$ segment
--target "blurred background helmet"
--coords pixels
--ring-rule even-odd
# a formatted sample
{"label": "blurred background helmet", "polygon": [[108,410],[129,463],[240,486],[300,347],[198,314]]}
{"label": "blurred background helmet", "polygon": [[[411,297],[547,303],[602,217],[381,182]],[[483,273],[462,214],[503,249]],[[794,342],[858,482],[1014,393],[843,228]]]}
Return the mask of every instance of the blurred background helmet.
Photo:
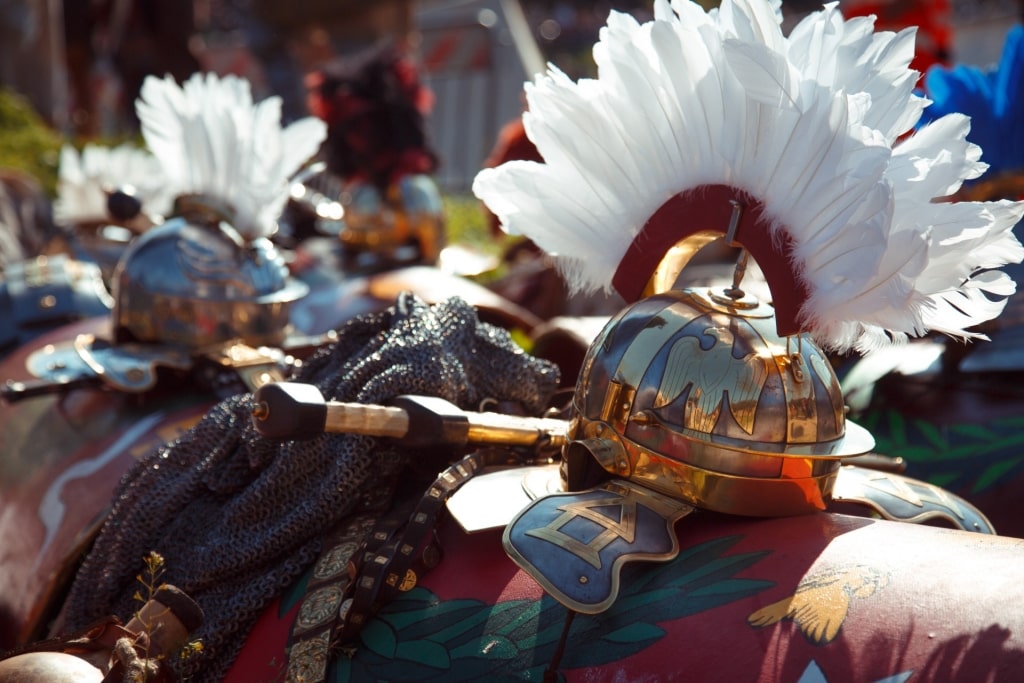
{"label": "blurred background helmet", "polygon": [[307,286],[289,277],[283,258],[267,237],[245,239],[226,219],[231,212],[210,199],[195,195],[178,198],[176,217],[144,233],[129,246],[116,268],[114,283],[114,313],[115,339],[119,342],[137,341],[178,345],[194,349],[235,340],[252,345],[279,345],[285,338],[289,324],[290,304],[307,293]]}
{"label": "blurred background helmet", "polygon": [[333,62],[306,76],[309,110],[327,124],[327,137],[319,155],[323,161],[292,186],[293,201],[307,206],[307,213],[315,214],[320,233],[337,234],[347,254],[389,267],[408,263],[435,264],[445,243],[445,219],[440,192],[433,178],[440,162],[426,134],[425,117],[434,101],[431,91],[420,82],[415,63],[404,51],[389,43],[381,43],[361,52]]}
{"label": "blurred background helmet", "polygon": [[435,265],[445,242],[444,214],[440,196],[431,178],[425,175],[406,175],[385,190],[383,196],[375,187],[365,184],[357,184],[348,188],[345,194],[350,199],[339,236],[344,247],[355,252],[372,251],[385,260],[397,263],[409,262]]}
{"label": "blurred background helmet", "polygon": [[799,514],[825,508],[842,459],[869,451],[875,445],[867,431],[845,420],[843,398],[835,373],[824,353],[807,336],[779,337],[773,309],[751,297],[735,300],[707,288],[665,292],[636,302],[611,319],[589,348],[574,395],[575,413],[562,474],[570,491],[591,485],[592,474],[601,471],[629,479],[702,508],[733,514],[768,516]]}
{"label": "blurred background helmet", "polygon": [[363,258],[371,265],[385,267],[414,264],[435,265],[446,242],[446,220],[441,194],[435,182],[429,175],[417,173],[402,175],[384,189],[363,180],[345,181],[328,170],[322,161],[311,165],[296,177],[291,187],[291,201],[286,219],[295,238],[312,235],[336,235],[347,255],[353,258]]}

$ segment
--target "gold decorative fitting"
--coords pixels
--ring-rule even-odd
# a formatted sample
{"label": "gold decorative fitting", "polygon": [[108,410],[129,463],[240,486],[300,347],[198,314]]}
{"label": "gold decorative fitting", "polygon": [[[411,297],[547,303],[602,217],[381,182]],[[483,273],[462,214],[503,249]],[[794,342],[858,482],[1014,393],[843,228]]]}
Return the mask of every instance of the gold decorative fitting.
{"label": "gold decorative fitting", "polygon": [[417,575],[412,569],[408,569],[402,581],[398,587],[399,591],[406,592],[413,589],[417,585],[418,579]]}
{"label": "gold decorative fitting", "polygon": [[744,293],[740,299],[736,299],[728,295],[726,290],[700,289],[687,290],[691,296],[699,301],[706,308],[733,316],[752,318],[774,318],[774,308],[762,302],[754,296]]}
{"label": "gold decorative fitting", "polygon": [[712,301],[727,309],[735,310],[738,315],[744,311],[757,309],[761,303],[754,297],[747,294],[741,290],[735,289],[726,289],[724,290],[707,290],[707,297]]}
{"label": "gold decorative fitting", "polygon": [[802,358],[800,353],[794,353],[789,356],[790,361],[787,366],[795,381],[801,383],[805,380],[805,376],[802,365]]}
{"label": "gold decorative fitting", "polygon": [[648,411],[642,411],[631,416],[630,417],[630,421],[634,424],[642,426],[658,426],[660,423],[652,413]]}
{"label": "gold decorative fitting", "polygon": [[722,240],[722,235],[720,231],[712,230],[704,230],[691,235],[679,241],[668,250],[655,269],[641,294],[645,297],[670,290],[675,286],[680,274],[687,264],[704,248],[717,240]]}

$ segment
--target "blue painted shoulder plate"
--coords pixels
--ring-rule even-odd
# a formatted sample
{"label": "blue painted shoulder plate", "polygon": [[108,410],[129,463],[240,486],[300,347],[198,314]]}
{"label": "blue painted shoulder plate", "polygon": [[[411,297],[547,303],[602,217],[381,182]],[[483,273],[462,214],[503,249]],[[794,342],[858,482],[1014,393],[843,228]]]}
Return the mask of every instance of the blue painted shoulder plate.
{"label": "blue painted shoulder plate", "polygon": [[7,265],[0,274],[0,320],[6,321],[0,328],[0,346],[24,344],[42,333],[79,319],[109,315],[114,303],[103,282],[100,269],[96,264],[69,259],[63,255],[38,258]]}
{"label": "blue painted shoulder plate", "polygon": [[506,528],[503,539],[506,551],[513,560],[543,586],[557,601],[578,612],[592,614],[604,611],[613,604],[618,594],[620,569],[625,562],[642,560],[662,562],[672,560],[680,550],[674,527],[676,521],[692,511],[693,507],[625,480],[612,480],[597,488],[578,492],[552,494],[538,499],[525,508]]}
{"label": "blue painted shoulder plate", "polygon": [[962,498],[932,484],[893,473],[847,465],[840,468],[832,493],[832,501],[866,507],[884,519],[910,523],[920,523],[939,520],[961,530],[991,534],[997,533],[991,523],[980,510]]}

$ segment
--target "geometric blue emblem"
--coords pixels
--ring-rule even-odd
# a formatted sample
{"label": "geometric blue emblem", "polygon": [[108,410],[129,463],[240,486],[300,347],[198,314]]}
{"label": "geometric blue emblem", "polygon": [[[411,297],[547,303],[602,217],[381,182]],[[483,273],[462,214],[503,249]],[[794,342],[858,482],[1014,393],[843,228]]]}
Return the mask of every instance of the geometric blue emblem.
{"label": "geometric blue emblem", "polygon": [[679,547],[674,527],[676,521],[695,509],[681,501],[652,491],[627,480],[611,480],[596,488],[578,492],[549,494],[532,502],[504,529],[503,544],[510,557],[560,603],[577,612],[595,614],[606,610],[613,604],[618,592],[621,566],[630,561],[669,561],[678,555]]}

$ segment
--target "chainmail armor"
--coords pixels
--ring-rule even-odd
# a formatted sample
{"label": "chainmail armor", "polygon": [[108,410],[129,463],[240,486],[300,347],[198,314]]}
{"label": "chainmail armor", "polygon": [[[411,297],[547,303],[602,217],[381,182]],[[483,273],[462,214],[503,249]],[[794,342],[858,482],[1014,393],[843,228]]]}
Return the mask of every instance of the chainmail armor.
{"label": "chainmail armor", "polygon": [[[417,467],[434,475],[448,463],[446,457],[402,450],[384,440],[359,435],[325,434],[308,441],[273,442],[260,437],[251,424],[252,395],[242,394],[220,402],[189,432],[139,461],[119,483],[107,521],[77,575],[68,600],[67,627],[75,630],[108,613],[126,620],[141,606],[133,599],[144,556],[154,550],[165,557],[165,581],[184,589],[204,610],[207,620],[193,636],[203,642],[203,651],[181,664],[170,658],[179,676],[198,682],[221,680],[262,610],[318,557],[322,534],[350,514],[366,512],[384,514],[399,484],[407,485]],[[390,310],[354,319],[341,328],[336,344],[319,352],[303,366],[294,380],[317,385],[328,399],[372,404],[406,393],[436,396],[473,411],[486,399],[518,402],[527,414],[541,414],[558,385],[557,367],[516,348],[506,331],[478,321],[474,309],[457,297],[432,307],[405,293]]]}

